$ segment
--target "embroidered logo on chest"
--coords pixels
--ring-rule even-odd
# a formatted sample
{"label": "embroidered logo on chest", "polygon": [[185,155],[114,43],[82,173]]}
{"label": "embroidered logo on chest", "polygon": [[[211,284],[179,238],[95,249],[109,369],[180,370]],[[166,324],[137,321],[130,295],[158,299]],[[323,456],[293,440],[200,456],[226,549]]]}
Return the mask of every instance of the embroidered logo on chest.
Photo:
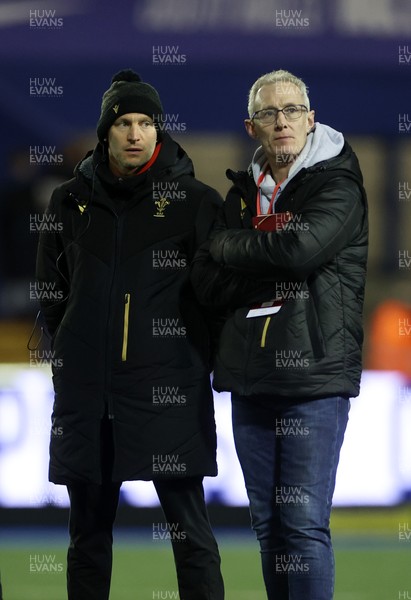
{"label": "embroidered logo on chest", "polygon": [[157,206],[157,212],[152,216],[157,217],[164,218],[165,216],[164,212],[166,207],[170,204],[170,201],[163,197],[153,203]]}

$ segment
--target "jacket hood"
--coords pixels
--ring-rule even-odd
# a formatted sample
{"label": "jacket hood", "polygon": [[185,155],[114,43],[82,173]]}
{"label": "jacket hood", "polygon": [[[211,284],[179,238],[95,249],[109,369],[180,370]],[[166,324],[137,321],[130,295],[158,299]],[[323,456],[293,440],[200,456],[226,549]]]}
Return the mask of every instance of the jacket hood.
{"label": "jacket hood", "polygon": [[[307,138],[306,144],[298,157],[292,165],[287,178],[281,184],[278,189],[275,202],[287,184],[304,168],[307,169],[327,160],[334,158],[340,154],[344,146],[344,138],[342,134],[336,130],[326,125],[317,122],[314,128]],[[260,185],[261,195],[261,203],[263,212],[267,212],[269,204],[277,182],[275,182],[270,172],[268,171]],[[261,174],[268,166],[268,162],[265,154],[261,146],[256,151],[250,166],[253,178],[256,184]]]}
{"label": "jacket hood", "polygon": [[161,149],[156,160],[148,170],[141,174],[123,178],[119,178],[112,173],[109,167],[107,152],[104,146],[100,143],[79,162],[75,169],[74,174],[77,179],[83,179],[91,186],[96,173],[103,183],[109,187],[115,187],[117,194],[122,189],[126,194],[133,191],[142,184],[153,179],[161,178],[165,180],[174,179],[184,175],[195,177],[194,170],[192,161],[182,147],[170,137],[167,133],[163,133],[161,143]]}

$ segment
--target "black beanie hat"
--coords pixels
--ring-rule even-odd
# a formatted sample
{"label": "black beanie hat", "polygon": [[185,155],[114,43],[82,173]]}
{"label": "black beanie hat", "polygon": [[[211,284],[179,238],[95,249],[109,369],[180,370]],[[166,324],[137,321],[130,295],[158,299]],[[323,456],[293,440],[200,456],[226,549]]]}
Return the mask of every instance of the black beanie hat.
{"label": "black beanie hat", "polygon": [[110,88],[105,92],[102,99],[101,112],[100,118],[97,125],[97,133],[99,141],[103,143],[107,135],[108,130],[117,118],[124,114],[131,113],[141,113],[149,116],[156,120],[163,114],[163,108],[157,91],[150,85],[142,81],[139,75],[130,69],[126,69],[115,74],[112,79]]}

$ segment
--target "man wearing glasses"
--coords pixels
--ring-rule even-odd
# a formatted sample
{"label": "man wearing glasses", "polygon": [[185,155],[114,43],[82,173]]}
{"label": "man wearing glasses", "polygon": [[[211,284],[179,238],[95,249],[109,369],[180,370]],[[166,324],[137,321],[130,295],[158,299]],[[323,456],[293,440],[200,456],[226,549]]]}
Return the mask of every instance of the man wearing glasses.
{"label": "man wearing glasses", "polygon": [[191,278],[202,303],[227,310],[228,316],[222,331],[215,365],[214,386],[217,391],[231,391],[235,442],[249,498],[252,524],[260,544],[264,580],[269,600],[329,600],[333,597],[334,567],[329,521],[339,455],[348,418],[350,398],[358,395],[361,374],[362,318],[368,239],[366,198],[358,160],[341,133],[314,120],[304,81],[283,70],[262,75],[250,89],[246,130],[259,144],[247,172],[226,172],[233,182],[211,240],[198,251]]}

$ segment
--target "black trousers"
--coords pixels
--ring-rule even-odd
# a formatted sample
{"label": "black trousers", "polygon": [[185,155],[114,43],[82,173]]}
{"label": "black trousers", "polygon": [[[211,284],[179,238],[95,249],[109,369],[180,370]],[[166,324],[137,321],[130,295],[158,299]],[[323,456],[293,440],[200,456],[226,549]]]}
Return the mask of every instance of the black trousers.
{"label": "black trousers", "polygon": [[[201,476],[159,480],[154,483],[168,525],[167,532],[171,540],[176,568],[180,600],[224,600],[224,587],[220,569],[220,558],[217,544],[211,529],[206,507]],[[69,524],[70,542],[67,558],[67,587],[69,600],[108,600],[110,589],[112,561],[113,528],[119,497],[121,483],[114,483],[108,480],[106,468],[106,477],[102,485],[86,484],[72,484],[68,486],[70,501],[70,511]],[[110,464],[110,445],[106,445],[102,458],[106,466]],[[137,590],[130,590],[130,599],[139,600],[140,596]]]}

